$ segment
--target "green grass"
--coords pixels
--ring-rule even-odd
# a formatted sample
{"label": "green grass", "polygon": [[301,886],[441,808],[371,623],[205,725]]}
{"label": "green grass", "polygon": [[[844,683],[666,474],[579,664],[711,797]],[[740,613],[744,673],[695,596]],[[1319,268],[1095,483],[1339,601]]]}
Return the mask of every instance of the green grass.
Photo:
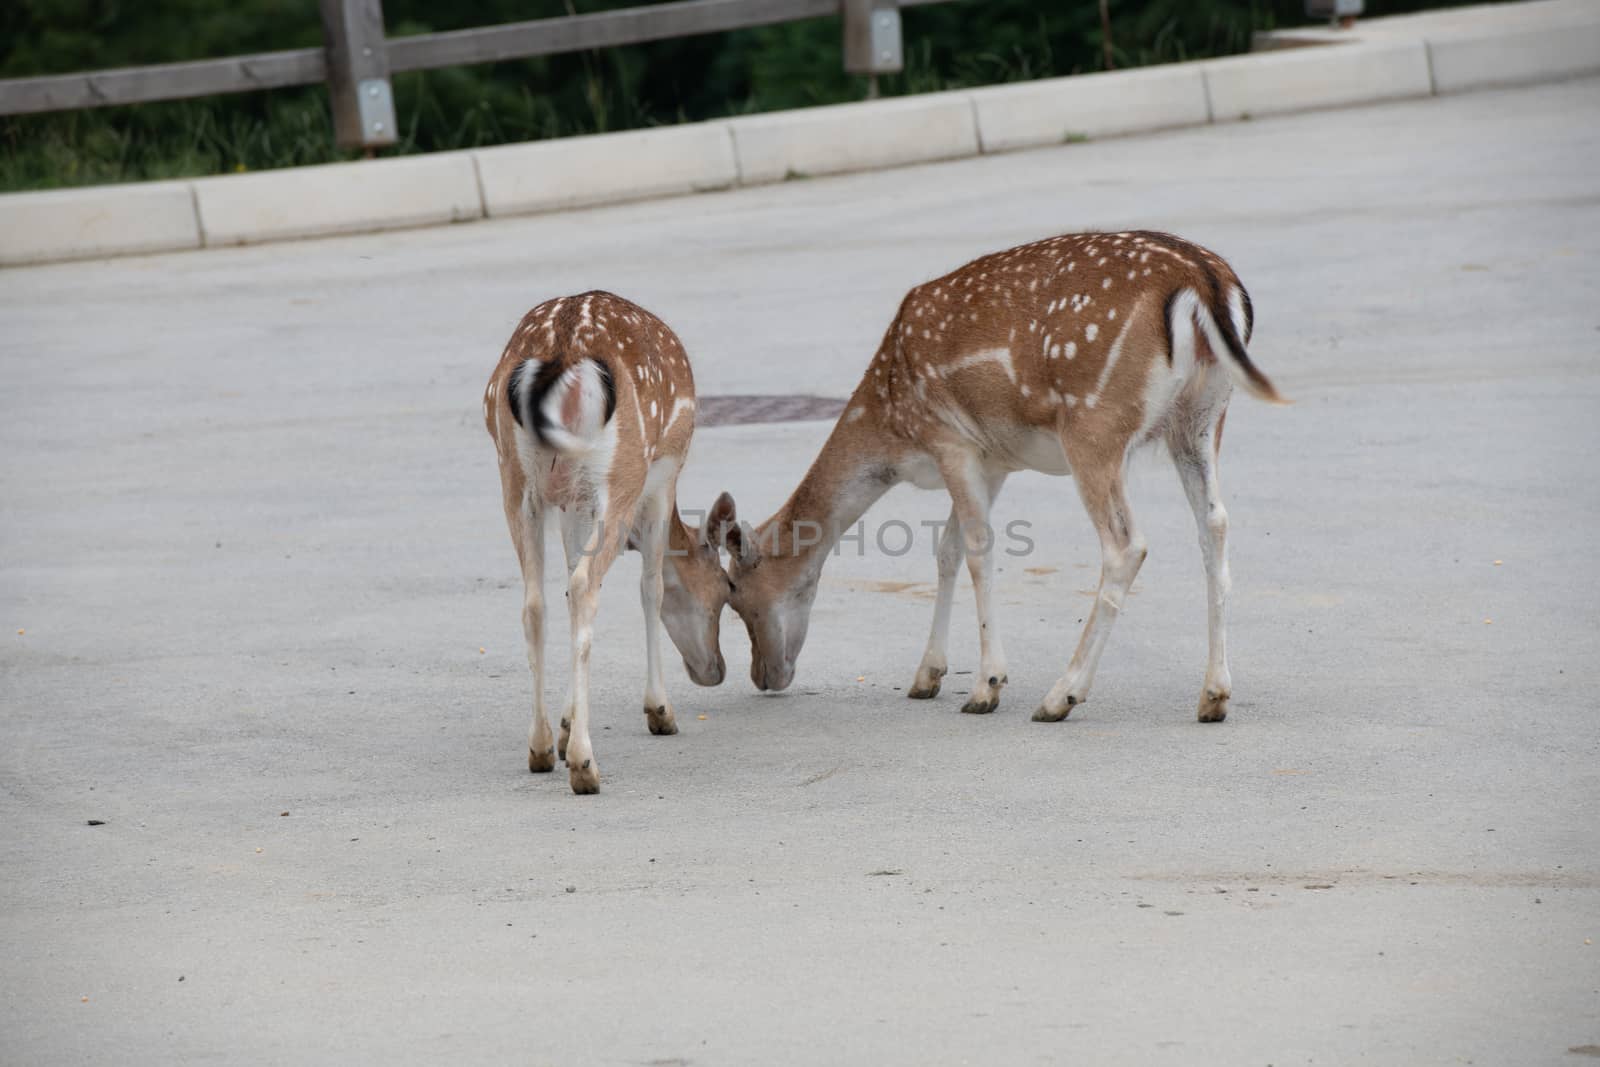
{"label": "green grass", "polygon": [[347,157],[333,145],[331,120],[324,93],[280,93],[264,102],[263,114],[221,109],[194,101],[13,118],[0,123],[0,188],[8,190],[183,177],[327,162]]}

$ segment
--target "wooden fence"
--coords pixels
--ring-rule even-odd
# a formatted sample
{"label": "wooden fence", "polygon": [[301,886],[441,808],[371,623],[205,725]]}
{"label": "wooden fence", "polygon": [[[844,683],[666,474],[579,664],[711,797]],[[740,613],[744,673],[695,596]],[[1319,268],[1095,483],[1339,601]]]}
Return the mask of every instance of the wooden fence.
{"label": "wooden fence", "polygon": [[341,147],[371,149],[396,143],[396,125],[390,77],[392,73],[515,59],[632,44],[835,15],[842,16],[844,69],[869,76],[900,71],[903,65],[900,9],[948,0],[694,0],[396,38],[386,38],[381,0],[319,0],[326,46],[209,60],[0,81],[0,114],[24,114],[197,97],[326,82],[329,89],[337,141]]}

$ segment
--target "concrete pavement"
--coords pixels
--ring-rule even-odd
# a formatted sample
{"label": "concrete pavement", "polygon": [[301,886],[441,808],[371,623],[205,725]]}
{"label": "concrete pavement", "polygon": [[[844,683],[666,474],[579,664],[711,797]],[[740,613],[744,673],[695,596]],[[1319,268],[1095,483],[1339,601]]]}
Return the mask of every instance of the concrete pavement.
{"label": "concrete pavement", "polygon": [[[1600,322],[1600,82],[1580,82],[1305,116],[469,227],[7,271],[0,287],[0,1055],[4,1063],[610,1063],[1581,1064],[1600,1034],[1600,752],[1596,529]],[[1011,680],[996,716],[961,717],[962,674],[932,704],[905,700],[931,613],[932,552],[843,558],[826,573],[795,688],[777,697],[753,692],[743,628],[724,617],[729,683],[707,691],[669,673],[682,734],[651,738],[638,711],[644,673],[633,556],[607,582],[595,648],[595,742],[604,792],[588,799],[523,768],[528,692],[513,565],[477,399],[507,334],[524,309],[548,295],[604,285],[661,313],[685,338],[703,393],[848,393],[905,289],[988,249],[1086,226],[1170,228],[1228,255],[1253,293],[1260,321],[1251,353],[1297,405],[1234,403],[1222,467],[1234,530],[1233,715],[1220,727],[1192,721],[1205,655],[1203,583],[1187,506],[1164,462],[1143,463],[1132,496],[1152,550],[1086,706],[1058,727],[1027,721],[1075,642],[1099,554],[1069,482],[1016,476],[997,512],[1039,530],[1035,555],[1003,565],[999,589]],[[751,519],[779,504],[828,430],[823,423],[702,429],[681,487],[688,507],[729,487]],[[951,640],[953,673],[977,663],[970,593],[963,577]],[[902,488],[870,518],[942,518],[941,498]],[[559,610],[549,659],[566,658]]]}

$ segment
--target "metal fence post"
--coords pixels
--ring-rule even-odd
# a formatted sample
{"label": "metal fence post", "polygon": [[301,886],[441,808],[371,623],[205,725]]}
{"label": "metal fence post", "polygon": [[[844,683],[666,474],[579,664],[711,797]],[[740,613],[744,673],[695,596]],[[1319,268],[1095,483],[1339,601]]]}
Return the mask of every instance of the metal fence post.
{"label": "metal fence post", "polygon": [[841,0],[844,29],[844,65],[847,72],[872,76],[872,91],[876,95],[876,74],[901,72],[904,65],[900,14],[897,0]]}
{"label": "metal fence post", "polygon": [[396,124],[381,0],[319,0],[325,39],[329,89],[337,143],[340,147],[371,149],[396,143]]}

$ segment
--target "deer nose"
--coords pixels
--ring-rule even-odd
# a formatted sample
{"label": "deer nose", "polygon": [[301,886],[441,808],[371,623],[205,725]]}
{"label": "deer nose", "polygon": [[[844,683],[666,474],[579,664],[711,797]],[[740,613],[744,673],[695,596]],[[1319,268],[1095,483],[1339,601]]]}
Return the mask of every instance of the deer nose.
{"label": "deer nose", "polygon": [[792,680],[793,670],[780,665],[773,665],[763,659],[752,663],[751,676],[756,687],[762,691],[780,691],[788,687]]}
{"label": "deer nose", "polygon": [[726,668],[725,661],[719,650],[716,655],[715,661],[711,664],[691,662],[688,657],[684,657],[684,663],[686,671],[697,685],[708,687],[720,685],[725,678]]}

